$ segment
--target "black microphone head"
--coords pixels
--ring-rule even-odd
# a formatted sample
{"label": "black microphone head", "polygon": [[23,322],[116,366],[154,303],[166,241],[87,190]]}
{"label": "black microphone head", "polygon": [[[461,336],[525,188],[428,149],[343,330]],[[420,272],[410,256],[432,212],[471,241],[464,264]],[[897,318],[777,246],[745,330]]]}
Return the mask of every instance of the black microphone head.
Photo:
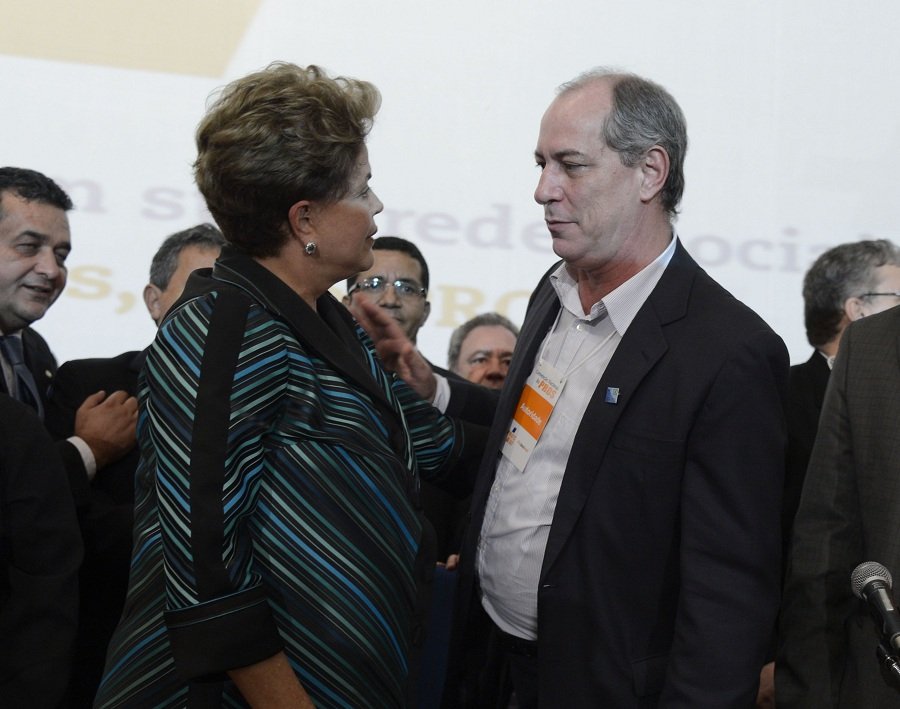
{"label": "black microphone head", "polygon": [[862,563],[855,568],[851,574],[851,584],[854,595],[863,599],[862,590],[873,581],[880,580],[886,585],[887,589],[892,589],[892,577],[888,569],[878,562],[869,561]]}

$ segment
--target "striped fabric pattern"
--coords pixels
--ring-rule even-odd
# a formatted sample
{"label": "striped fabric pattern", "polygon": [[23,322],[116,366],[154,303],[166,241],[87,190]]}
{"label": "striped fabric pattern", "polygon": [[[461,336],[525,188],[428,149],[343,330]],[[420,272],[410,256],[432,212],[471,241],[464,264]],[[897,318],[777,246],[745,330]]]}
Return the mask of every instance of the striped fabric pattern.
{"label": "striped fabric pattern", "polygon": [[357,327],[358,356],[381,390],[397,420],[388,421],[383,408],[320,355],[302,343],[288,323],[249,298],[221,287],[184,304],[161,327],[142,374],[138,431],[142,457],[137,476],[134,545],[130,586],[124,614],[111,645],[97,706],[244,706],[243,701],[223,671],[267,658],[282,647],[306,690],[321,707],[398,707],[404,704],[409,628],[415,597],[413,566],[421,530],[413,504],[419,469],[433,476],[446,468],[461,438],[450,422],[381,369],[366,335]]}

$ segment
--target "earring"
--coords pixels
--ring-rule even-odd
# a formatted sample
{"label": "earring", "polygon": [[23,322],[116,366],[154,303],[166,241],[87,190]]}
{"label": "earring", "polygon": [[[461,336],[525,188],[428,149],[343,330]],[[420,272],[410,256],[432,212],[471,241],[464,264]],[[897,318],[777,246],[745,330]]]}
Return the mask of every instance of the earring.
{"label": "earring", "polygon": [[307,255],[311,255],[315,254],[317,250],[317,246],[315,242],[309,242],[304,246],[304,250]]}

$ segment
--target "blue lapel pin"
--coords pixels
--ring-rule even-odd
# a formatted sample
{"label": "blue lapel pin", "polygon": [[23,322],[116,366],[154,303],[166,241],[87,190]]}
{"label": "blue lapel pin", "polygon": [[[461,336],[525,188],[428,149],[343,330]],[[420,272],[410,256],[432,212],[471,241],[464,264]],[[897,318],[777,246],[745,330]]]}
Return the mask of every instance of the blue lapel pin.
{"label": "blue lapel pin", "polygon": [[616,404],[618,399],[619,393],[619,387],[607,387],[606,392],[605,399],[605,403]]}

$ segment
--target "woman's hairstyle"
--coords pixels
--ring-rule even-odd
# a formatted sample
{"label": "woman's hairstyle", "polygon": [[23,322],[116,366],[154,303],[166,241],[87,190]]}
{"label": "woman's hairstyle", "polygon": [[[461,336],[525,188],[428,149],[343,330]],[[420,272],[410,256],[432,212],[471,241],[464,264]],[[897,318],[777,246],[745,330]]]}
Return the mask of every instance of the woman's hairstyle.
{"label": "woman's hairstyle", "polygon": [[343,77],[330,78],[319,66],[302,67],[278,61],[261,70],[230,83],[221,90],[198,127],[196,137],[198,155],[194,168],[196,182],[227,241],[251,256],[264,257],[278,254],[289,236],[286,227],[290,207],[301,199],[326,202],[338,201],[347,194],[350,179],[382,98],[372,83]]}

